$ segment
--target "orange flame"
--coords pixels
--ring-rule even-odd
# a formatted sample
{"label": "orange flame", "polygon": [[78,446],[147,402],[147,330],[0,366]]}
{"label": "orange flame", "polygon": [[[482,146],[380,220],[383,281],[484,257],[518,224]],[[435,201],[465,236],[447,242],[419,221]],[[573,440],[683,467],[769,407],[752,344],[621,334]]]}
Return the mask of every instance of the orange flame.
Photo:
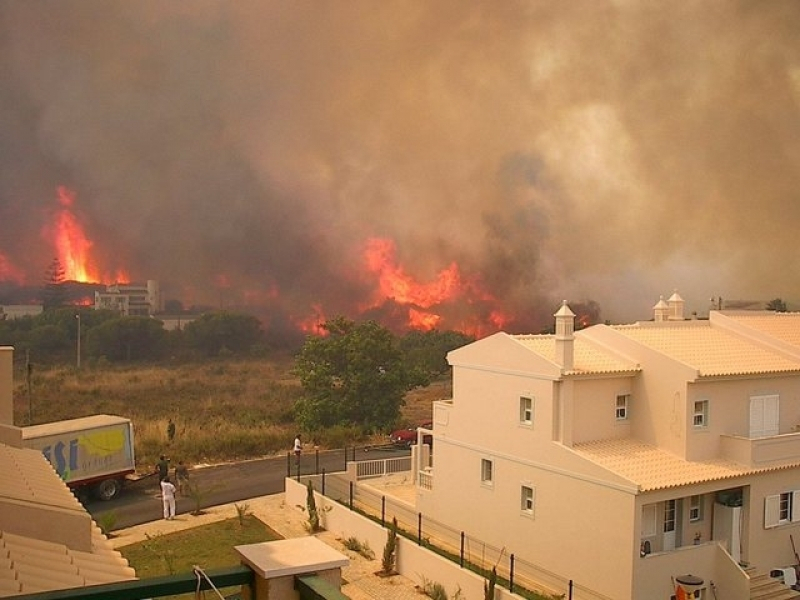
{"label": "orange flame", "polygon": [[[378,307],[388,300],[408,309],[407,325],[415,329],[430,330],[445,324],[446,318],[439,312],[451,312],[460,299],[470,305],[480,305],[486,308],[496,303],[495,298],[483,289],[476,278],[465,278],[455,262],[437,273],[435,280],[429,283],[419,283],[398,264],[395,257],[395,243],[390,239],[372,238],[367,241],[364,256],[367,270],[378,276],[378,284],[368,308]],[[451,323],[449,326],[471,334],[500,329],[511,320],[496,308],[491,308],[483,323],[477,315],[458,325]]]}
{"label": "orange flame", "polygon": [[0,253],[0,281],[13,281],[19,284],[23,283],[25,278],[23,272],[14,266],[3,253]]}
{"label": "orange flame", "polygon": [[292,319],[293,321],[298,328],[305,333],[310,335],[327,336],[328,332],[323,326],[327,319],[320,304],[312,304],[313,315],[308,317]]}
{"label": "orange flame", "polygon": [[96,267],[90,259],[90,251],[93,244],[85,235],[81,224],[72,212],[75,194],[63,186],[57,187],[58,201],[62,208],[57,211],[54,229],[55,243],[57,254],[65,273],[65,279],[83,282],[98,282],[100,278]]}
{"label": "orange flame", "polygon": [[394,242],[386,239],[372,238],[367,241],[364,255],[368,270],[379,275],[379,280],[375,300],[379,303],[386,299],[392,299],[400,304],[412,304],[424,308],[428,308],[445,300],[452,299],[461,292],[461,277],[457,264],[453,263],[447,268],[438,273],[436,280],[428,284],[419,284],[396,263]]}

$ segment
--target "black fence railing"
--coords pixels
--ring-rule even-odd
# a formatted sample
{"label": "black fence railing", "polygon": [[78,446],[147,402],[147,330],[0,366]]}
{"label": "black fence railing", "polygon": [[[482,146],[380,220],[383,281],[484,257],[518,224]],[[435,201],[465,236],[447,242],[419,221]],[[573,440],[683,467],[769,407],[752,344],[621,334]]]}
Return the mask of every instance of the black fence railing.
{"label": "black fence railing", "polygon": [[424,515],[405,503],[396,501],[372,488],[348,480],[340,474],[322,472],[313,477],[315,489],[327,497],[376,521],[386,528],[395,518],[398,524],[398,533],[470,570],[486,578],[494,567],[497,571],[498,583],[513,593],[536,600],[563,598],[571,600],[611,600],[585,586],[518,557],[507,548],[499,548],[465,532]]}

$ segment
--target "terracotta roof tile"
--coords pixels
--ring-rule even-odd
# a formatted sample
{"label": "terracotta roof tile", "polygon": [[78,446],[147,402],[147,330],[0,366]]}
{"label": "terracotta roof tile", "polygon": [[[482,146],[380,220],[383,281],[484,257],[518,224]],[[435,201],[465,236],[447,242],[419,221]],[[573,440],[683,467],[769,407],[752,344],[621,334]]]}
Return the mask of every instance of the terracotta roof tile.
{"label": "terracotta roof tile", "polygon": [[719,459],[704,461],[688,461],[660,448],[630,438],[588,442],[575,445],[573,449],[580,455],[637,485],[641,491],[651,491],[726,479],[787,468],[800,466],[800,458],[795,462],[778,466],[751,468],[729,460]]}
{"label": "terracotta roof tile", "polygon": [[[624,373],[638,370],[638,366],[632,363],[603,350],[581,338],[576,336],[574,340],[574,359],[572,373],[593,374]],[[554,335],[515,335],[511,337],[530,350],[540,355],[551,362],[556,362],[555,339]]]}
{"label": "terracotta roof tile", "polygon": [[614,330],[679,362],[696,369],[701,376],[744,375],[790,372],[800,372],[800,362],[750,342],[743,338],[720,328],[713,327],[706,320],[674,323],[650,323],[614,326]]}
{"label": "terracotta roof tile", "polygon": [[725,316],[753,329],[769,335],[777,339],[792,345],[800,349],[800,313],[796,312],[786,313],[780,313],[768,311],[751,312],[723,312]]}

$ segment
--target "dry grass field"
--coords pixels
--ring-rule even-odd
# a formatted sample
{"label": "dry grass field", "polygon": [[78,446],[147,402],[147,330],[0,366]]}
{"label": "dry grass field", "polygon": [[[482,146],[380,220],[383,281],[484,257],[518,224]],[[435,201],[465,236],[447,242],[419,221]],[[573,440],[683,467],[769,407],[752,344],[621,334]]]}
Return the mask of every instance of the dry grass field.
{"label": "dry grass field", "polygon": [[[286,452],[296,432],[293,420],[293,404],[303,391],[291,371],[294,363],[291,357],[273,357],[268,359],[191,364],[133,367],[87,367],[77,370],[73,367],[34,371],[29,386],[23,373],[15,373],[14,408],[16,425],[35,424],[102,413],[120,415],[132,419],[134,424],[137,465],[142,472],[151,469],[160,453],[167,453],[173,461],[184,460],[189,464],[208,463],[264,456]],[[431,402],[450,397],[450,386],[448,381],[411,391],[407,396],[402,425],[415,424],[431,418]],[[320,447],[340,447],[357,443],[374,444],[384,440],[380,435],[372,439],[359,439],[355,431],[345,427],[311,433]],[[176,423],[176,437],[170,442],[166,433],[169,418]]]}

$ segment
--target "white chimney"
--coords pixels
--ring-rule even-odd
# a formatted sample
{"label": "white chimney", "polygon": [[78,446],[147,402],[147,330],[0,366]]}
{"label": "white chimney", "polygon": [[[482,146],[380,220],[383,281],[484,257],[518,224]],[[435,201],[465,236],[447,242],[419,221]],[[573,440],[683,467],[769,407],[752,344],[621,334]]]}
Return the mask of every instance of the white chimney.
{"label": "white chimney", "polygon": [[676,289],[672,296],[669,298],[668,303],[670,310],[670,320],[684,320],[684,301],[678,293]]}
{"label": "white chimney", "polygon": [[659,302],[653,307],[654,311],[654,322],[663,322],[668,320],[670,313],[670,309],[669,305],[665,302],[663,296],[660,296]]}
{"label": "white chimney", "polygon": [[13,408],[13,347],[4,346],[0,348],[0,424],[5,425],[14,425]]}
{"label": "white chimney", "polygon": [[574,356],[574,323],[575,315],[568,306],[566,300],[564,300],[559,310],[554,314],[555,320],[555,361],[565,370],[570,370],[573,368]]}

